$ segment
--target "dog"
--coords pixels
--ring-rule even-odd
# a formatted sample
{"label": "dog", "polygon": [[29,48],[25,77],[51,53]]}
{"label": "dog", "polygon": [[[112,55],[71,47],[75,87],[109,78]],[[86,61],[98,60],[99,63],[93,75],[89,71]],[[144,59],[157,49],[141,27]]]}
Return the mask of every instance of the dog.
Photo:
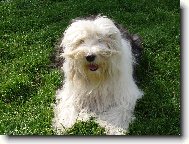
{"label": "dog", "polygon": [[137,100],[142,97],[143,93],[136,85],[136,80],[133,73],[142,51],[140,39],[137,35],[132,35],[120,25],[117,24],[112,20],[105,16],[99,15],[85,18],[74,19],[65,31],[61,42],[60,47],[62,50],[61,56],[64,57],[64,62],[62,68],[64,75],[63,87],[57,91],[56,98],[56,103],[54,109],[53,127],[58,134],[63,133],[68,128],[72,127],[77,120],[87,121],[92,117],[94,117],[97,123],[102,127],[104,127],[107,135],[124,135],[128,130],[129,125],[134,119],[133,113]]}

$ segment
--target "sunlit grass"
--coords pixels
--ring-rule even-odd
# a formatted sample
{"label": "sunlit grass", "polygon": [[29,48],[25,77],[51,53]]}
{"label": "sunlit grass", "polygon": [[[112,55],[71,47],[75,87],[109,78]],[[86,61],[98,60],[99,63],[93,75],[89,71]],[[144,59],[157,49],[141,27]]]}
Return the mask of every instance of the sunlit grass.
{"label": "sunlit grass", "polygon": [[[61,84],[63,79],[62,75],[59,69],[52,66],[52,58],[57,41],[62,35],[70,20],[77,17],[100,13],[106,15],[127,28],[132,33],[137,33],[142,37],[144,50],[141,64],[137,72],[140,81],[139,86],[144,92],[144,97],[137,104],[135,111],[136,120],[130,127],[129,135],[178,135],[181,133],[180,106],[180,24],[179,1],[165,0],[158,1],[120,0],[101,1],[91,0],[92,1],[72,0],[48,0],[44,1],[34,0],[30,1],[24,0],[5,0],[0,2],[0,15],[1,19],[0,24],[0,88],[0,134],[17,135],[54,135],[52,128],[53,106],[56,91]],[[66,133],[72,135],[104,135],[104,129],[95,124],[93,120],[86,123],[79,122]]]}

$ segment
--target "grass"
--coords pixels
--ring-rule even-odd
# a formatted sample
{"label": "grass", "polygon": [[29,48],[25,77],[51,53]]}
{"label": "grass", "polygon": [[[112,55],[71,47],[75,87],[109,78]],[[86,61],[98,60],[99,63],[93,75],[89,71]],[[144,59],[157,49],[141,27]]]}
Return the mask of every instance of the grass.
{"label": "grass", "polygon": [[[5,0],[0,2],[0,14],[1,18],[0,25],[0,117],[0,134],[13,135],[54,135],[51,125],[53,114],[52,104],[55,98],[55,92],[61,84],[63,79],[59,69],[52,66],[52,56],[57,41],[61,36],[71,19],[80,16],[84,16],[101,13],[113,19],[128,28],[131,33],[137,33],[142,37],[144,50],[141,64],[137,72],[140,80],[139,87],[144,91],[145,95],[138,103],[135,110],[136,120],[131,124],[128,135],[181,135],[180,88],[180,26],[179,1],[175,0],[161,0],[157,1],[145,0],[112,0],[108,1],[104,0],[99,1],[93,0],[89,1],[77,0],[40,0],[33,0],[29,1],[25,0]],[[70,135],[104,135],[104,129],[100,127],[92,120],[85,123],[81,121],[77,123],[66,133]]]}

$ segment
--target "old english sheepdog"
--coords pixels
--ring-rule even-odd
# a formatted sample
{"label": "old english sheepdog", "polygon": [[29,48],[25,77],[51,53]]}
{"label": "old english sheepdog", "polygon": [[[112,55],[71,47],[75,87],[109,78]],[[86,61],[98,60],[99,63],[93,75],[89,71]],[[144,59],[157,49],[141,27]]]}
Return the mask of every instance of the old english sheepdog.
{"label": "old english sheepdog", "polygon": [[55,116],[53,120],[53,126],[57,133],[60,134],[66,129],[72,127],[77,120],[87,121],[90,117],[94,117],[97,123],[106,130],[106,134],[113,135],[120,135],[127,131],[130,123],[134,119],[133,113],[137,100],[142,97],[143,94],[141,90],[137,87],[136,82],[133,76],[133,70],[141,51],[139,39],[138,35],[131,35],[119,25],[115,23],[105,16],[99,16],[95,17],[91,17],[83,19],[75,19],[65,31],[60,46],[63,50],[62,55],[64,58],[64,62],[62,68],[64,75],[64,80],[63,87],[57,91],[56,98],[56,103],[54,109]]}

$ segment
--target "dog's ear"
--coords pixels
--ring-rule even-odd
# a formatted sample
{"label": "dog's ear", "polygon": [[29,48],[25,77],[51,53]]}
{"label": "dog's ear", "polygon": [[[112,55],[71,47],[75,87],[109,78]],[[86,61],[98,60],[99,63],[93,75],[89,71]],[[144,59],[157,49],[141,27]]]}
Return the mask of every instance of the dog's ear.
{"label": "dog's ear", "polygon": [[61,51],[62,54],[65,50],[65,43],[63,39],[63,37],[60,43],[59,47]]}
{"label": "dog's ear", "polygon": [[132,36],[132,40],[135,45],[141,48],[142,48],[142,41],[141,37],[135,34],[133,35]]}
{"label": "dog's ear", "polygon": [[63,52],[64,54],[65,46],[63,42],[63,38],[62,38],[59,43],[59,50],[58,48],[59,52],[59,57],[63,58],[63,54],[62,56]]}
{"label": "dog's ear", "polygon": [[131,36],[131,43],[132,49],[132,53],[135,59],[135,63],[139,64],[141,60],[143,48],[142,45],[142,41],[141,37],[135,34]]}
{"label": "dog's ear", "polygon": [[62,49],[64,49],[63,37],[60,42],[59,48],[60,47]]}

